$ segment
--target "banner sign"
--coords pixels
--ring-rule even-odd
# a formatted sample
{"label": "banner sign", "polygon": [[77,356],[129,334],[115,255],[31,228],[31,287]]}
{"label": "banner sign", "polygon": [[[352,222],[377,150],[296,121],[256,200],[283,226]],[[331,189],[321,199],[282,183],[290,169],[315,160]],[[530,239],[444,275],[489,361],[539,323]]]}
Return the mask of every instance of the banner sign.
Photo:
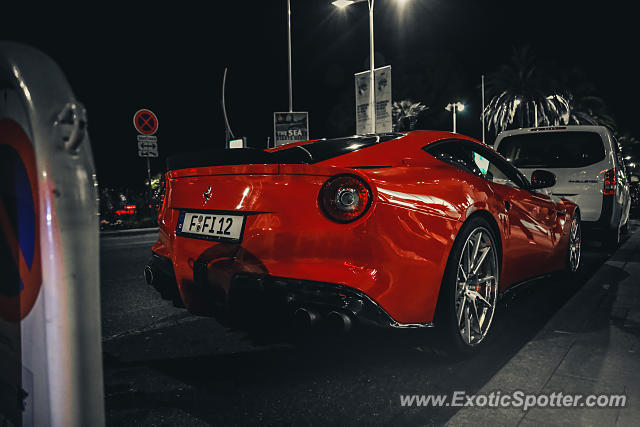
{"label": "banner sign", "polygon": [[[391,81],[391,66],[386,66],[374,70],[375,89],[374,94],[376,107],[375,126],[375,132],[392,132],[392,122]],[[370,70],[354,74],[355,80],[356,120],[356,133],[361,134],[372,133],[372,126],[373,114],[369,112],[370,92]]]}
{"label": "banner sign", "polygon": [[276,147],[286,144],[309,140],[308,112],[274,112],[274,141]]}
{"label": "banner sign", "polygon": [[374,70],[375,86],[376,122],[376,133],[392,132],[392,109],[391,86],[391,66],[386,66]]}
{"label": "banner sign", "polygon": [[355,93],[356,115],[356,134],[364,134],[372,132],[372,116],[369,111],[370,94],[369,90],[370,84],[370,71],[360,72],[355,74]]}

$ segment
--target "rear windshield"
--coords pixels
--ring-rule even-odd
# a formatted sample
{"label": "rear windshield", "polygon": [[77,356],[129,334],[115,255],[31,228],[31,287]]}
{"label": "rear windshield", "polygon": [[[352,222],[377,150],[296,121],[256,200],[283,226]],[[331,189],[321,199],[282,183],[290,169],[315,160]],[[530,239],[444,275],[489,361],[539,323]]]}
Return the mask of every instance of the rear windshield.
{"label": "rear windshield", "polygon": [[252,148],[240,149],[212,150],[204,152],[182,154],[167,158],[167,170],[211,166],[256,164],[310,164],[317,163],[403,136],[401,133],[390,133],[371,136],[355,136],[342,138],[326,139],[314,141],[301,145],[277,150],[272,152]]}
{"label": "rear windshield", "polygon": [[599,134],[592,132],[547,132],[543,133],[522,134],[505,137],[501,142],[498,148],[499,152],[517,168],[571,168],[588,166],[601,161],[605,158],[605,153],[602,140]]}

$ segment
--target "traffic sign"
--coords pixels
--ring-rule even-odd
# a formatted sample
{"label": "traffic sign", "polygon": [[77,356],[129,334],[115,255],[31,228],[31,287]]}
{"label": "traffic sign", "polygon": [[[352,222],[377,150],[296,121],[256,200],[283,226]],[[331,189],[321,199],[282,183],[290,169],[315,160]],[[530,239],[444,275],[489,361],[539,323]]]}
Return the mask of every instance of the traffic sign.
{"label": "traffic sign", "polygon": [[157,138],[154,136],[138,135],[138,153],[139,157],[159,157]]}
{"label": "traffic sign", "polygon": [[139,109],[134,115],[133,122],[134,120],[134,126],[139,133],[145,135],[152,135],[156,133],[158,129],[158,120],[156,115],[151,111],[147,109]]}
{"label": "traffic sign", "polygon": [[37,171],[33,146],[28,136],[17,122],[9,119],[1,119],[0,124],[0,261],[3,277],[0,283],[0,318],[14,322],[24,319],[34,306],[42,284],[42,271],[40,249],[39,195],[37,185]]}

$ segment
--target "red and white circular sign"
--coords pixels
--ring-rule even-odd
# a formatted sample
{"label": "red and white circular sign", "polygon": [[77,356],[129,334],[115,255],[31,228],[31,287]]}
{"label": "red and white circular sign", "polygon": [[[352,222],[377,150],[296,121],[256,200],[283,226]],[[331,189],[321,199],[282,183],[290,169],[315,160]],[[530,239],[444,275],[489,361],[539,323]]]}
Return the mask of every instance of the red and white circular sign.
{"label": "red and white circular sign", "polygon": [[147,109],[140,109],[135,113],[133,118],[134,126],[138,132],[144,135],[152,135],[156,133],[158,128],[158,120],[156,115],[151,111]]}

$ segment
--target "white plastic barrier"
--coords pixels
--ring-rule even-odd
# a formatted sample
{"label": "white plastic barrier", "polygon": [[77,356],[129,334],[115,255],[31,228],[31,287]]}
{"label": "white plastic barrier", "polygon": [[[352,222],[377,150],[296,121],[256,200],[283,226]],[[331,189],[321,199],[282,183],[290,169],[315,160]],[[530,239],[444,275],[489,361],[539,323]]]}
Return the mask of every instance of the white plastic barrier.
{"label": "white plastic barrier", "polygon": [[15,43],[0,42],[0,425],[49,426],[103,426],[104,418],[99,291],[99,250],[97,185],[87,129],[86,111],[74,96],[60,68],[48,57],[36,49]]}

